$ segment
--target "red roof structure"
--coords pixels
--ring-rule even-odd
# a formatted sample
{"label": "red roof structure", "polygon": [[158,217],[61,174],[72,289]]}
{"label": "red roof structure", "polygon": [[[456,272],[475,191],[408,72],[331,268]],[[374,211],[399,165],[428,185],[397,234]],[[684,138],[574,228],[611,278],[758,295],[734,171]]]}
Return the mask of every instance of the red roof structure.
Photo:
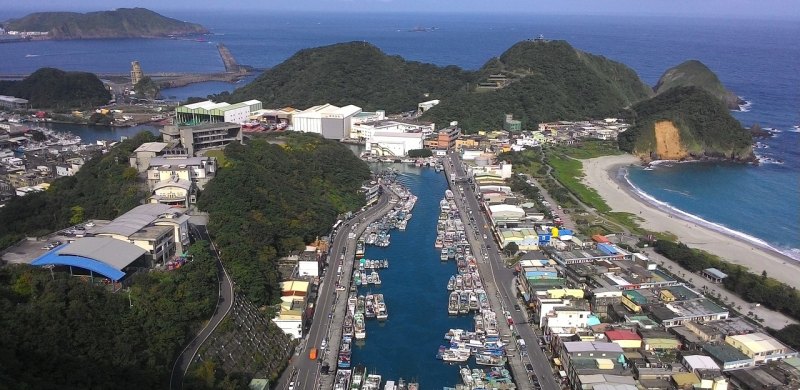
{"label": "red roof structure", "polygon": [[606,337],[612,342],[618,340],[641,340],[641,337],[636,333],[632,331],[628,330],[610,330],[605,332]]}

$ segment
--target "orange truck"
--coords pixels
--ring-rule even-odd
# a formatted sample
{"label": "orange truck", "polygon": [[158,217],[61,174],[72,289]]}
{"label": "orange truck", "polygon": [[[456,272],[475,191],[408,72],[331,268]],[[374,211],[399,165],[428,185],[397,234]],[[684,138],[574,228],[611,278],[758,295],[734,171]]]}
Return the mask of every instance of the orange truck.
{"label": "orange truck", "polygon": [[312,348],[309,353],[309,359],[312,360],[316,360],[317,358],[317,348]]}

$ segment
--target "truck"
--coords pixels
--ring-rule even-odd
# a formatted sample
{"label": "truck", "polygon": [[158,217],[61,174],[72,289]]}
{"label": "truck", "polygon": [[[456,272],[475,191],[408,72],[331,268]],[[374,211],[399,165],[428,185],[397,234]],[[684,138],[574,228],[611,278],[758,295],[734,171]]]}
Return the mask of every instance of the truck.
{"label": "truck", "polygon": [[312,360],[316,360],[317,358],[317,348],[311,348],[310,352],[309,353],[309,359]]}

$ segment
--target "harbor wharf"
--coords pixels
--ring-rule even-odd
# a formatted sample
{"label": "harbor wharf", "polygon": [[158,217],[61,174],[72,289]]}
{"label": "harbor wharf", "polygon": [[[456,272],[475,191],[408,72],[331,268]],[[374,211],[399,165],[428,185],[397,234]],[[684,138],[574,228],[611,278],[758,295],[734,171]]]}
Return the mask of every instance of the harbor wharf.
{"label": "harbor wharf", "polygon": [[[517,350],[514,357],[509,357],[508,362],[518,389],[529,389],[533,388],[525,367],[526,364],[531,364],[538,379],[542,389],[560,389],[553,376],[553,370],[548,358],[538,346],[538,334],[527,324],[527,320],[522,313],[511,309],[516,302],[513,271],[506,267],[498,246],[492,238],[493,234],[477,200],[473,185],[463,180],[467,175],[457,154],[451,152],[444,160],[443,166],[463,222],[468,228],[467,233],[473,252],[478,258],[478,269],[484,280],[484,286],[492,309],[497,313],[499,318],[510,317],[513,321],[513,326],[504,321],[497,321],[502,335],[511,335]],[[528,356],[522,356],[516,336],[522,337],[528,347]],[[463,219],[471,215],[475,221]]]}
{"label": "harbor wharf", "polygon": [[[342,224],[333,238],[329,253],[330,263],[320,284],[315,310],[315,319],[275,388],[280,389],[287,389],[290,382],[295,382],[295,388],[312,389],[332,389],[333,385],[337,354],[339,348],[341,332],[346,308],[346,291],[336,290],[337,285],[349,286],[352,273],[356,241],[370,223],[379,219],[390,210],[393,204],[390,200],[398,197],[384,186],[385,191],[376,204],[361,212]],[[320,368],[326,362],[331,369],[331,375],[321,375]],[[319,350],[317,359],[310,359],[309,354],[312,348]],[[322,348],[322,340],[328,340],[326,347]],[[341,264],[342,272],[337,270]]]}

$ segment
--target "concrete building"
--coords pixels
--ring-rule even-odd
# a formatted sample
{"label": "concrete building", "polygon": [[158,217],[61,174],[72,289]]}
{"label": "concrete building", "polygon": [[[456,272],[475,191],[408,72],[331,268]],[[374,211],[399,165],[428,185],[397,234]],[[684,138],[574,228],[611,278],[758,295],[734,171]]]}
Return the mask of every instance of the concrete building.
{"label": "concrete building", "polygon": [[560,351],[560,360],[573,390],[594,389],[602,389],[603,383],[623,386],[614,388],[635,390],[635,381],[631,374],[631,371],[623,366],[624,358],[624,352],[618,344],[605,342],[595,342],[578,341],[574,342],[564,342]]}
{"label": "concrete building", "polygon": [[522,130],[521,121],[513,119],[513,114],[506,114],[503,127],[504,130],[510,132],[519,132]]}
{"label": "concrete building", "polygon": [[56,176],[62,177],[65,176],[74,176],[80,169],[84,165],[85,161],[83,157],[76,157],[72,158],[66,159],[64,163],[55,166],[56,170]]}
{"label": "concrete building", "polygon": [[140,65],[139,61],[132,61],[131,64],[131,73],[130,71],[131,84],[134,86],[140,82],[142,80],[143,76],[143,72]]}
{"label": "concrete building", "polygon": [[451,122],[449,127],[440,130],[432,137],[425,141],[425,146],[432,149],[445,150],[449,150],[455,147],[456,140],[460,138],[461,134],[461,130],[458,126],[458,122]]}
{"label": "concrete building", "polygon": [[609,330],[604,333],[606,339],[610,342],[618,344],[624,350],[639,350],[642,346],[642,338],[636,332],[625,329],[617,329],[613,330]]}
{"label": "concrete building", "polygon": [[273,318],[273,322],[288,335],[292,338],[301,338],[303,334],[303,324],[305,320],[305,314],[310,284],[305,281],[292,280],[281,283],[282,296],[281,297],[280,309],[276,317]]}
{"label": "concrete building", "polygon": [[212,157],[203,156],[201,157],[181,157],[177,158],[159,157],[149,159],[149,166],[147,170],[147,181],[149,190],[153,190],[158,183],[161,182],[177,179],[188,181],[196,185],[198,189],[202,190],[207,183],[215,176],[217,168],[217,163],[216,158]]}
{"label": "concrete building", "polygon": [[189,243],[189,216],[181,213],[168,205],[160,204],[146,204],[138,206],[110,222],[95,221],[95,226],[86,230],[87,235],[102,237],[108,237],[133,244],[145,250],[150,264],[165,264],[176,252],[181,254]]}
{"label": "concrete building", "polygon": [[165,142],[171,142],[175,141],[179,142],[182,148],[186,149],[188,156],[193,156],[197,153],[205,150],[222,148],[233,142],[242,142],[243,136],[240,125],[233,123],[207,123],[190,126],[165,126],[160,130]]}
{"label": "concrete building", "polygon": [[440,103],[440,100],[432,100],[428,101],[422,102],[418,104],[418,114],[422,114]]}
{"label": "concrete building", "polygon": [[737,369],[753,366],[754,364],[754,359],[746,355],[729,344],[725,343],[707,343],[702,346],[702,349],[717,362],[723,371],[727,371]]}
{"label": "concrete building", "polygon": [[361,108],[353,105],[339,107],[329,104],[325,104],[311,107],[305,110],[295,112],[292,117],[292,127],[294,131],[313,133],[322,135],[325,138],[339,140],[349,137],[352,131],[353,116],[361,112]]}
{"label": "concrete building", "polygon": [[365,141],[365,150],[375,155],[386,156],[395,156],[399,157],[406,156],[410,150],[414,150],[423,149],[424,134],[420,132],[402,132],[380,131],[373,131]]}
{"label": "concrete building", "polygon": [[737,335],[730,335],[725,338],[725,342],[740,351],[747,356],[753,359],[754,363],[757,365],[786,358],[797,356],[797,353],[781,343],[772,337],[760,332]]}

